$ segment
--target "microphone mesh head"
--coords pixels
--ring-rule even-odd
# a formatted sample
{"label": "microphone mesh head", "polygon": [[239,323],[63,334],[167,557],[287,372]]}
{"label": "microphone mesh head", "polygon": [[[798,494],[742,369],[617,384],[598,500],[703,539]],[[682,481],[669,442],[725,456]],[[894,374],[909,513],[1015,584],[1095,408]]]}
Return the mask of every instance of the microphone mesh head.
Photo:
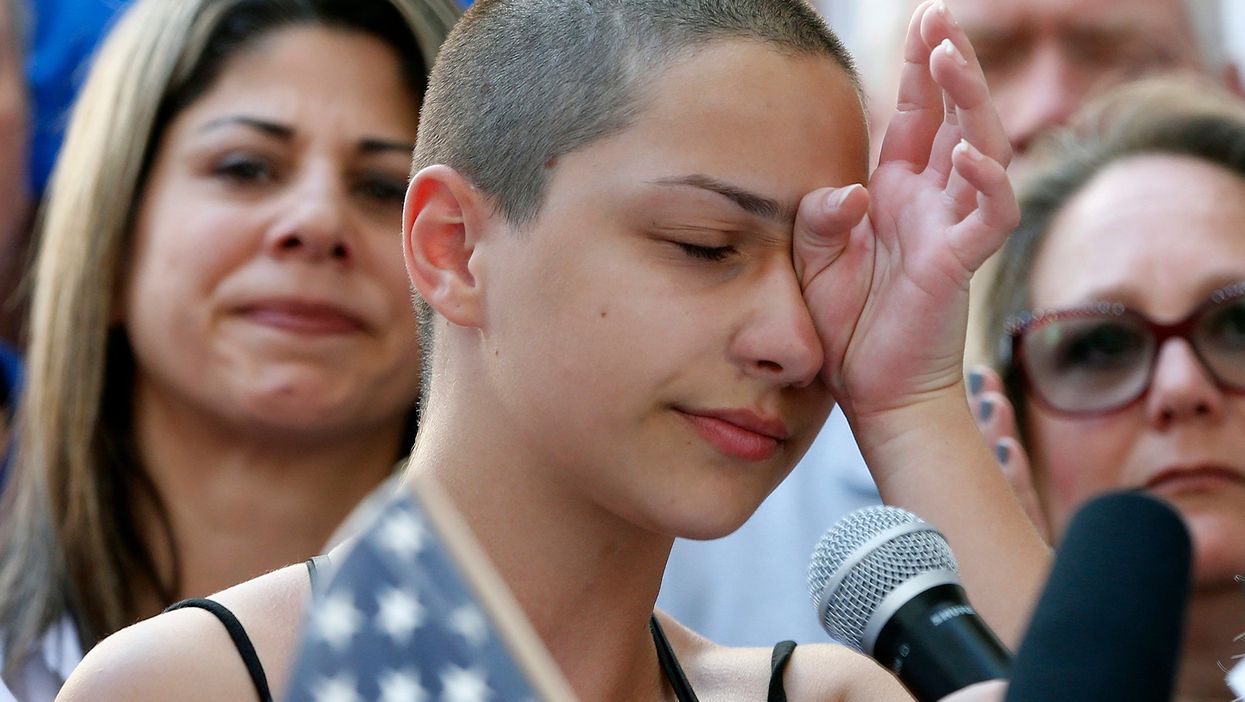
{"label": "microphone mesh head", "polygon": [[[930,525],[906,510],[888,506],[874,506],[855,511],[842,519],[821,537],[810,560],[808,571],[808,584],[814,606],[820,613],[824,587],[833,578],[841,578],[837,586],[826,595],[829,599],[821,625],[833,638],[863,653],[864,632],[874,612],[889,593],[913,577],[932,571],[960,572],[946,539]],[[889,530],[912,525],[923,528],[901,532],[878,546],[869,543]]]}

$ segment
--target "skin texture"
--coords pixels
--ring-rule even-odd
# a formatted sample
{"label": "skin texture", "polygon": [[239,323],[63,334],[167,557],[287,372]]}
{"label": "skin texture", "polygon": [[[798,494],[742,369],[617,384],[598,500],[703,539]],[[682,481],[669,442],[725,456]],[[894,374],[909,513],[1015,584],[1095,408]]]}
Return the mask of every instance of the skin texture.
{"label": "skin texture", "polygon": [[[1123,488],[1142,488],[1171,501],[1187,521],[1195,546],[1194,585],[1182,693],[1192,697],[1227,698],[1218,664],[1230,665],[1233,638],[1245,623],[1236,576],[1245,556],[1245,397],[1220,390],[1184,339],[1171,339],[1161,346],[1150,390],[1138,403],[1098,417],[1066,417],[1029,402],[1033,481],[1057,540],[1077,507],[1100,492]],[[1147,156],[1125,160],[1102,171],[1058,216],[1035,266],[1032,295],[1037,308],[1057,308],[1105,300],[1122,302],[1157,320],[1181,319],[1219,287],[1245,279],[1245,243],[1238,234],[1245,225],[1245,179],[1217,167],[1185,157]]]}
{"label": "skin texture", "polygon": [[[519,231],[468,180],[448,166],[431,166],[414,176],[405,202],[403,247],[411,283],[439,314],[431,393],[409,470],[442,483],[580,699],[671,700],[647,628],[673,535],[720,534],[742,520],[786,471],[836,398],[844,404],[876,464],[882,489],[910,508],[934,514],[954,545],[984,549],[981,568],[965,567],[969,588],[994,595],[984,606],[1010,632],[1040,580],[1046,553],[1019,508],[985,510],[995,527],[985,541],[963,504],[1003,505],[1008,491],[969,414],[960,370],[969,276],[1015,224],[1016,206],[1003,169],[1010,153],[967,42],[941,7],[925,3],[912,20],[902,101],[880,166],[865,188],[864,120],[848,77],[828,59],[795,56],[747,41],[716,41],[674,64],[652,85],[652,100],[629,129],[559,158],[540,214]],[[179,612],[134,626],[95,648],[61,697],[81,700],[117,681],[131,695],[159,697],[207,674],[198,664],[233,652],[195,637],[203,618]],[[833,645],[799,647],[785,680],[790,700],[907,699],[895,680],[874,664]],[[666,630],[693,685],[704,699],[761,700],[769,678],[769,650],[721,648],[666,618]],[[247,629],[290,634],[260,642],[260,657],[288,658],[296,623],[269,604],[284,593],[278,574],[222,594],[224,603],[244,609]],[[772,214],[756,215],[756,202],[703,187],[711,177],[778,203]],[[953,494],[937,488],[946,482],[970,486]]]}
{"label": "skin texture", "polygon": [[[396,59],[385,44],[363,35],[311,28],[281,30],[229,61],[217,83],[172,121],[162,138],[138,209],[134,248],[117,314],[134,348],[134,420],[140,453],[170,513],[180,552],[184,593],[204,594],[317,552],[349,509],[390,473],[418,386],[419,346],[396,239],[410,148],[415,135],[418,104],[402,84]],[[153,535],[162,533],[145,502],[141,505]]]}

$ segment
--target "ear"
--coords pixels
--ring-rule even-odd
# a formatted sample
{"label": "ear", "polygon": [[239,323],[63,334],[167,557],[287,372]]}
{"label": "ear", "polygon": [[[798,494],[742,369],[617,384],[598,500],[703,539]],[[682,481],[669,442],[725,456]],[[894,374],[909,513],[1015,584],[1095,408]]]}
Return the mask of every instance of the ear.
{"label": "ear", "polygon": [[1223,81],[1230,92],[1239,97],[1245,97],[1245,80],[1243,80],[1240,67],[1233,63],[1229,63],[1222,69],[1223,75]]}
{"label": "ear", "polygon": [[478,326],[481,319],[481,289],[468,267],[480,230],[487,217],[485,200],[466,178],[448,166],[434,165],[421,170],[410,182],[404,203],[402,244],[406,268],[413,287],[431,307],[453,324],[468,327]]}

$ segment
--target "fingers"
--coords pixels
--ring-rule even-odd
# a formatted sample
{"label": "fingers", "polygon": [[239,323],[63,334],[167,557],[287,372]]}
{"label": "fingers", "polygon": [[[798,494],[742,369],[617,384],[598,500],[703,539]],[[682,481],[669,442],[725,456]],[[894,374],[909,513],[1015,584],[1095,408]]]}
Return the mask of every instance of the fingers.
{"label": "fingers", "polygon": [[972,46],[963,30],[942,2],[936,2],[921,17],[920,30],[923,42],[930,48],[929,69],[933,79],[945,94],[949,103],[955,106],[962,137],[968,140],[984,154],[1006,166],[1011,160],[1011,147],[998,115],[990,100],[985,77]]}
{"label": "fingers", "polygon": [[[933,142],[927,168],[941,175],[945,182],[951,175],[951,151],[963,138],[963,131],[959,122],[959,108],[951,94],[944,90],[942,95],[943,107],[942,123],[939,128]],[[963,79],[959,74],[963,67],[965,60],[949,39],[945,39],[930,52],[929,69],[936,82]]]}
{"label": "fingers", "polygon": [[970,407],[977,425],[988,445],[992,448],[1002,473],[1010,485],[1015,496],[1041,537],[1049,543],[1050,535],[1046,518],[1032,478],[1031,466],[1026,453],[1019,441],[1014,409],[1004,394],[1002,380],[993,370],[983,366],[975,366],[967,373]]}
{"label": "fingers", "polygon": [[997,441],[994,446],[1000,468],[1014,495],[1038,533],[1045,542],[1052,543],[1048,522],[1042,507],[1038,493],[1033,483],[1031,466],[1026,453],[1020,443],[1013,437],[1006,437]]}
{"label": "fingers", "polygon": [[1020,217],[1019,207],[1007,173],[1001,163],[984,155],[967,141],[962,141],[953,150],[952,159],[956,175],[963,180],[965,188],[975,193],[976,207],[961,221],[949,230],[950,242],[958,257],[968,270],[976,271],[986,259],[1001,247],[1008,236],[1018,225]]}
{"label": "fingers", "polygon": [[853,247],[853,233],[862,221],[869,205],[869,193],[859,183],[840,188],[823,188],[807,194],[801,201],[796,217],[793,235],[793,256],[797,274],[802,284],[825,267],[835,262],[847,252],[859,253],[859,236],[856,240],[857,246]]}
{"label": "fingers", "polygon": [[922,18],[934,3],[927,0],[917,7],[910,22],[904,46],[903,65],[901,70],[896,111],[887,128],[880,153],[880,163],[897,161],[910,163],[914,172],[922,172],[928,163],[932,142],[942,123],[945,110],[942,91],[930,73],[930,50],[921,34]]}

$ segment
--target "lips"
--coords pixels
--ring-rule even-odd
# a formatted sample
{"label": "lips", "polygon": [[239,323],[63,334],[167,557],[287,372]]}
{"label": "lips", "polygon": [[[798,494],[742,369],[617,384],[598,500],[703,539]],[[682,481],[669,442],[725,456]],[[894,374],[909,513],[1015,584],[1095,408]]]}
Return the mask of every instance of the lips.
{"label": "lips", "polygon": [[1239,471],[1220,465],[1205,464],[1193,466],[1181,466],[1165,469],[1157,473],[1146,482],[1145,489],[1161,494],[1173,494],[1191,492],[1206,492],[1220,490],[1227,484],[1245,485],[1245,478]]}
{"label": "lips", "polygon": [[719,452],[730,457],[750,461],[760,461],[768,459],[776,453],[779,447],[790,435],[789,430],[781,420],[765,417],[749,410],[693,410],[679,409],[680,414],[687,419],[697,434]]}
{"label": "lips", "polygon": [[366,331],[367,326],[361,318],[334,304],[301,300],[266,300],[245,305],[239,309],[240,315],[254,323],[297,334],[312,336],[350,334]]}

